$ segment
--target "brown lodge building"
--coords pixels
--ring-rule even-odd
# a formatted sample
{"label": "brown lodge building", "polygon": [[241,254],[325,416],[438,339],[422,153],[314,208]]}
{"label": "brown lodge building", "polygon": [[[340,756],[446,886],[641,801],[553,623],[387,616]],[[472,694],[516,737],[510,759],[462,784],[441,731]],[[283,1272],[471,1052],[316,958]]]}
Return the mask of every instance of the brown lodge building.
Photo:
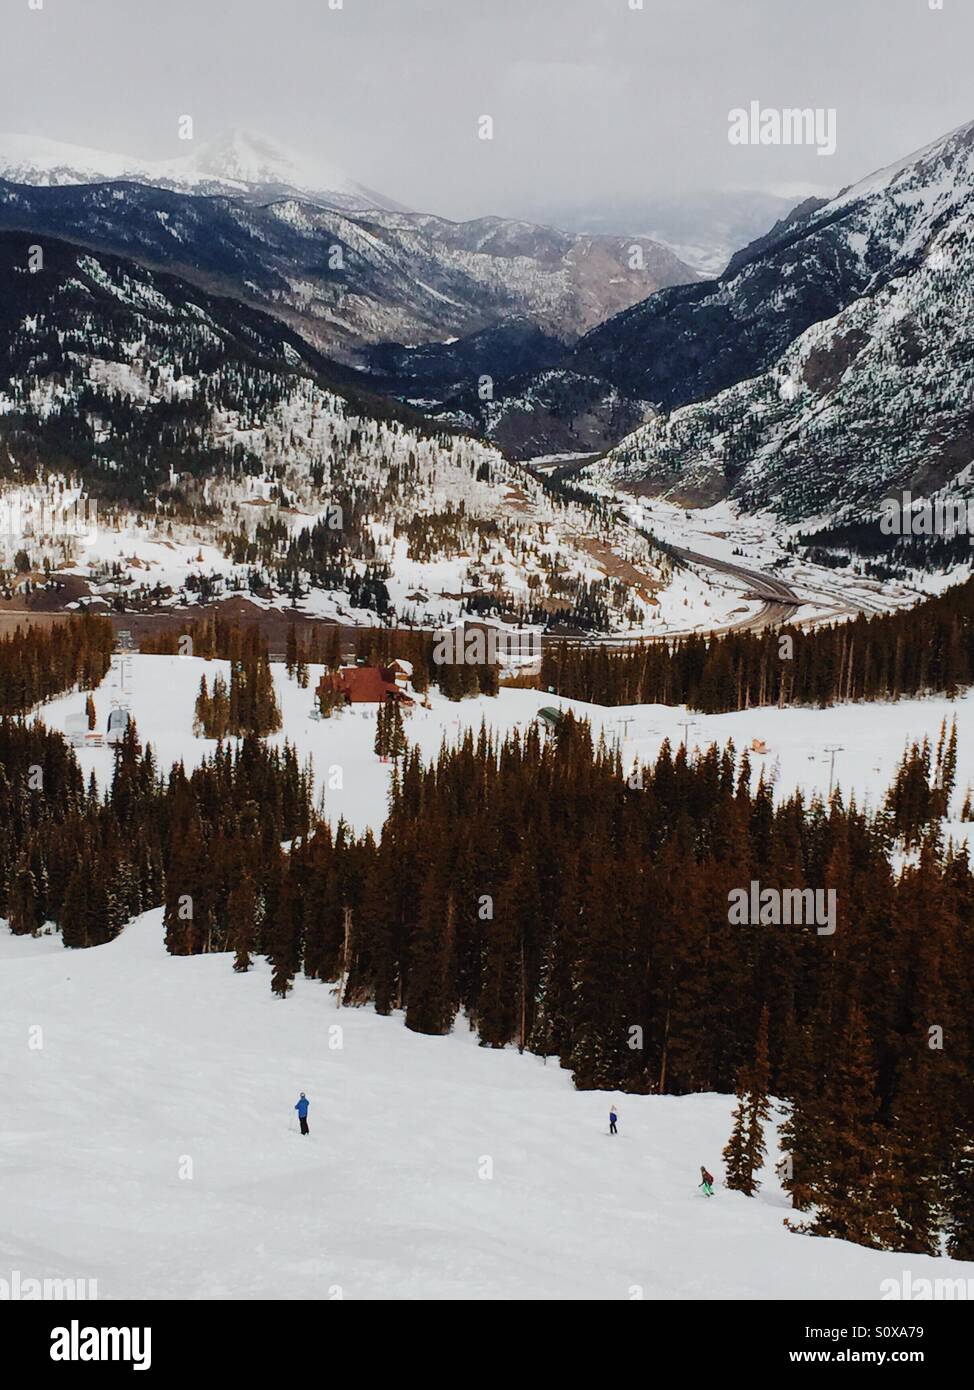
{"label": "brown lodge building", "polygon": [[357,704],[376,704],[392,703],[411,707],[415,702],[405,689],[412,671],[409,663],[395,659],[389,666],[351,666],[324,672],[316,689],[319,705],[330,695],[334,703]]}

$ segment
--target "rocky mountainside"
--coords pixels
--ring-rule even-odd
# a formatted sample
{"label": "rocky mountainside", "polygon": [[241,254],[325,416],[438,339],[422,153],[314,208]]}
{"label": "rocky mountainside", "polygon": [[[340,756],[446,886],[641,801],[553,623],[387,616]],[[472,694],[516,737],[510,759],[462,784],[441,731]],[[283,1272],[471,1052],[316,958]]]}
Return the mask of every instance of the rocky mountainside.
{"label": "rocky mountainside", "polygon": [[[527,415],[554,417],[551,442],[583,449],[612,446],[615,422],[629,414],[674,411],[693,402],[708,402],[731,388],[766,373],[801,335],[917,272],[932,241],[956,221],[971,215],[973,126],[966,126],[890,168],[872,175],[824,205],[809,201],[734,258],[719,280],[664,289],[586,334],[553,371],[505,383],[487,408],[479,409],[469,398],[456,402],[458,418],[479,416],[495,440],[517,453],[523,436],[535,450],[539,432],[531,430]],[[578,398],[609,401],[610,411],[588,418],[584,430],[575,429],[576,390],[566,391],[557,371],[585,386]],[[648,439],[666,425],[649,426]]]}
{"label": "rocky mountainside", "polygon": [[791,211],[796,199],[755,189],[735,189],[688,191],[673,195],[655,191],[650,195],[635,187],[626,195],[608,199],[582,196],[571,200],[550,200],[541,188],[522,210],[525,216],[572,231],[606,234],[638,232],[668,246],[681,259],[709,279],[721,275],[735,252],[761,235]]}
{"label": "rocky mountainside", "polygon": [[[854,521],[872,513],[885,495],[906,489],[920,496],[933,493],[966,475],[974,457],[974,123],[899,164],[870,177],[796,225],[790,246],[788,236],[729,270],[727,305],[737,316],[747,286],[779,266],[782,278],[771,304],[735,336],[750,347],[746,378],[695,403],[668,410],[620,443],[593,471],[624,486],[700,503],[730,494],[750,510],[769,508],[790,519]],[[803,247],[814,268],[831,267],[837,278],[862,287],[848,302],[777,347],[789,306],[811,292],[812,279],[800,260]],[[759,337],[776,344],[772,356],[755,348]],[[696,379],[713,374],[702,362]]]}
{"label": "rocky mountainside", "polygon": [[[574,630],[640,629],[652,619],[669,567],[664,555],[626,524],[618,509],[535,476],[483,442],[452,432],[399,405],[335,385],[329,364],[298,334],[267,313],[123,258],[45,238],[43,267],[31,264],[35,233],[0,232],[0,497],[80,496],[97,501],[98,533],[83,572],[97,567],[113,603],[136,610],[250,593],[267,603],[307,603],[309,612],[355,621],[444,623],[470,612],[536,624],[567,623]],[[0,539],[0,578],[9,581],[11,567],[77,571],[82,557],[73,541],[12,535]],[[636,589],[625,577],[629,565],[640,578]]]}
{"label": "rocky mountainside", "polygon": [[[83,160],[68,178],[52,154],[41,174],[23,161],[0,161],[0,228],[31,231],[126,257],[270,311],[328,355],[386,379],[390,363],[402,362],[402,377],[375,383],[395,394],[440,400],[478,379],[456,374],[467,356],[494,378],[546,366],[553,356],[549,342],[539,340],[540,356],[529,357],[518,321],[524,321],[547,340],[557,340],[561,352],[591,327],[660,288],[698,278],[673,253],[647,238],[572,234],[509,219],[483,218],[464,223],[380,206],[350,208],[339,200],[286,189],[283,174],[307,180],[311,174],[284,161],[261,162],[259,148],[232,142],[227,150],[202,151],[179,186],[170,167],[133,171],[108,162],[112,181],[91,181]],[[505,333],[454,353],[453,341],[497,329]],[[423,367],[416,371],[408,355],[417,346],[425,348]],[[374,363],[369,349],[375,344],[390,344]],[[506,352],[508,339],[521,344],[518,352]],[[223,171],[214,184],[204,168]],[[242,174],[264,182],[244,183]]]}
{"label": "rocky mountainside", "polygon": [[226,473],[256,471],[274,458],[255,444],[265,416],[282,406],[296,385],[314,384],[323,411],[342,418],[350,414],[391,419],[404,413],[377,399],[340,400],[324,370],[327,365],[303,339],[271,316],[119,257],[90,253],[54,239],[44,241],[44,268],[30,271],[32,235],[0,231],[0,452],[6,473],[71,472],[100,496],[135,502],[156,497],[176,475],[204,479]]}

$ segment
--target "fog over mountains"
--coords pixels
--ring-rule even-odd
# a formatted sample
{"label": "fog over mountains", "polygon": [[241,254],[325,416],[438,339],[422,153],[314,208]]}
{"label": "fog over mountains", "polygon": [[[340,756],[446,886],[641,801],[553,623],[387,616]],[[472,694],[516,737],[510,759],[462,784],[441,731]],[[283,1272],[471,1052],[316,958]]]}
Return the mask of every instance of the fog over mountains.
{"label": "fog over mountains", "polygon": [[967,478],[974,455],[974,418],[970,407],[974,382],[974,123],[967,124],[917,153],[864,179],[828,203],[782,226],[763,244],[737,258],[717,285],[657,296],[584,339],[575,355],[635,393],[656,398],[661,415],[611,451],[601,470],[624,484],[700,502],[731,495],[749,509],[769,508],[793,519],[835,515],[844,520],[868,514],[891,489],[929,493]]}
{"label": "fog over mountains", "polygon": [[243,194],[257,198],[297,194],[349,209],[399,206],[355,182],[344,171],[327,160],[295,154],[267,136],[231,127],[178,159],[148,160],[24,134],[0,134],[0,175],[16,183],[47,187],[124,180],[197,194]]}
{"label": "fog over mountains", "polygon": [[634,193],[610,199],[567,201],[546,199],[528,200],[522,212],[536,220],[572,231],[606,235],[640,233],[670,247],[685,262],[706,277],[719,276],[734,253],[767,232],[806,195],[805,191],[786,194],[753,189],[727,188],[648,197]]}

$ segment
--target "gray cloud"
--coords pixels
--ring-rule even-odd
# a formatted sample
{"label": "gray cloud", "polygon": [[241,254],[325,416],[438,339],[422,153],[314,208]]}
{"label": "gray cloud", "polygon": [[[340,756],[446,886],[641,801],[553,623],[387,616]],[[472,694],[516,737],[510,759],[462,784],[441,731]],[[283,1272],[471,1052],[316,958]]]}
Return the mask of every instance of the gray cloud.
{"label": "gray cloud", "polygon": [[[412,206],[462,217],[492,212],[535,215],[548,206],[670,196],[683,190],[736,187],[836,189],[974,117],[968,62],[974,43],[974,9],[969,0],[944,0],[940,12],[921,0],[646,0],[640,12],[626,0],[344,0],[340,11],[324,0],[49,0],[36,12],[23,0],[9,0],[4,15],[0,127],[156,158],[186,153],[176,136],[177,116],[192,113],[200,141],[232,124],[262,131],[299,150],[322,153],[358,180]],[[754,99],[771,106],[835,107],[839,148],[826,160],[807,148],[731,147],[727,140],[727,112]],[[496,122],[493,142],[477,140],[477,118],[486,113]]]}

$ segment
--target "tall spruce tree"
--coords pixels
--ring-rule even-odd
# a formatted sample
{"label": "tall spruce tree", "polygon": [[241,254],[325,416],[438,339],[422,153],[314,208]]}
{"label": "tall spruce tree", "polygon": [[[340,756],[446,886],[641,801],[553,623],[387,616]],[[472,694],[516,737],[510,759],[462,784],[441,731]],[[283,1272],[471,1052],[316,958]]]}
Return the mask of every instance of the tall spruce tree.
{"label": "tall spruce tree", "polygon": [[771,1116],[768,1094],[770,1070],[768,1051],[769,1010],[765,1005],[762,1010],[753,1061],[742,1075],[738,1088],[738,1104],[734,1114],[734,1129],[724,1153],[726,1186],[752,1196],[761,1187],[756,1175],[763,1165],[766,1149],[763,1125]]}

